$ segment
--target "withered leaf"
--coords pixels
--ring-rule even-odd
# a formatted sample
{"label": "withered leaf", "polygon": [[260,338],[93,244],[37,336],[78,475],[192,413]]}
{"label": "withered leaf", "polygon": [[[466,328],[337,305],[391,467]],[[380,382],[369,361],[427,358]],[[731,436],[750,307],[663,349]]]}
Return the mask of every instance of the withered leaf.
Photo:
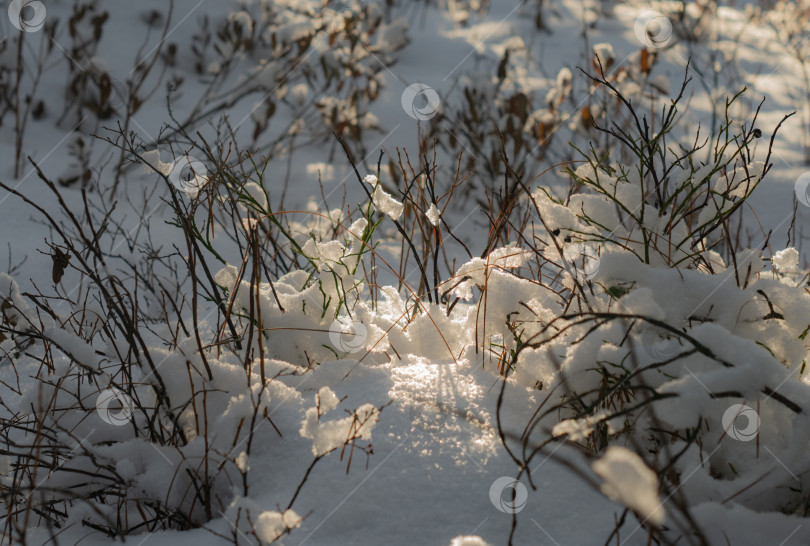
{"label": "withered leaf", "polygon": [[53,247],[54,252],[51,256],[53,261],[52,278],[54,284],[58,284],[61,280],[64,274],[64,271],[69,264],[70,256],[68,253],[62,252],[60,249]]}
{"label": "withered leaf", "polygon": [[641,51],[640,64],[640,68],[642,73],[649,73],[652,67],[652,59],[650,54],[647,49],[642,49]]}

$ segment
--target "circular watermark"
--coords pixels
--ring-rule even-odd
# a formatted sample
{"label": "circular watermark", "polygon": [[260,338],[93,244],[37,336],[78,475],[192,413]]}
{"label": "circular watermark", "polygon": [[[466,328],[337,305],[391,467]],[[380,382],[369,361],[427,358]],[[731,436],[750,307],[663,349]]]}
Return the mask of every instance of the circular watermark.
{"label": "circular watermark", "polygon": [[9,5],[8,10],[8,14],[11,24],[20,31],[29,32],[38,32],[44,25],[47,12],[45,5],[40,0],[12,0]]}
{"label": "circular watermark", "polygon": [[651,328],[644,331],[641,336],[641,341],[644,349],[647,354],[654,359],[659,360],[666,360],[676,356],[682,347],[677,337],[663,335],[656,329]]}
{"label": "circular watermark", "polygon": [[368,337],[368,329],[362,322],[346,318],[338,318],[330,325],[329,332],[330,340],[333,346],[340,351],[349,354],[361,351],[365,345]]}
{"label": "circular watermark", "polygon": [[657,48],[665,47],[670,42],[672,35],[672,23],[666,16],[656,11],[650,10],[646,10],[635,20],[634,27],[634,32],[639,42],[648,47]]}
{"label": "circular watermark", "polygon": [[581,282],[592,279],[597,274],[600,265],[599,248],[598,246],[586,243],[575,243],[566,247],[563,252],[565,260],[570,267],[568,272],[573,274]]}
{"label": "circular watermark", "polygon": [[404,110],[408,115],[414,119],[424,121],[432,119],[438,112],[440,104],[440,99],[438,94],[434,89],[427,85],[422,83],[415,83],[408,86],[403,92],[401,98],[401,103]]}
{"label": "circular watermark", "polygon": [[730,437],[739,441],[748,441],[753,440],[757,436],[760,426],[760,417],[756,410],[744,404],[734,404],[725,411],[722,417],[722,423],[725,433]]}
{"label": "circular watermark", "polygon": [[524,509],[527,503],[528,493],[526,486],[514,478],[508,476],[504,476],[495,480],[492,484],[489,491],[489,496],[492,503],[495,508],[503,513],[514,514],[518,513]]}
{"label": "circular watermark", "polygon": [[[96,409],[102,420],[108,424],[116,426],[122,426],[128,424],[134,412],[134,405],[131,397],[116,388],[112,387],[100,392],[96,402]],[[120,409],[116,408],[117,405],[120,405]]]}
{"label": "circular watermark", "polygon": [[190,196],[196,196],[208,180],[208,172],[204,162],[192,156],[185,154],[174,160],[169,167],[168,180],[174,187],[184,192]]}
{"label": "circular watermark", "polygon": [[794,190],[799,203],[806,207],[810,207],[810,171],[806,171],[798,177],[794,185]]}

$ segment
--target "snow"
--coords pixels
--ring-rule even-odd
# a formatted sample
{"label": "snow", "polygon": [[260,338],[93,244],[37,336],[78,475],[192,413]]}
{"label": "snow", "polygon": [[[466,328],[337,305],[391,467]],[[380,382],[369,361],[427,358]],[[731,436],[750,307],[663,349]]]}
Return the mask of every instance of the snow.
{"label": "snow", "polygon": [[772,258],[772,264],[779,272],[791,272],[797,268],[799,261],[799,252],[794,248],[787,248],[775,253]]}
{"label": "snow", "polygon": [[603,492],[612,499],[639,513],[643,518],[658,526],[662,525],[666,519],[665,511],[660,502],[658,495],[658,483],[656,474],[646,466],[639,456],[628,449],[618,446],[610,446],[600,459],[593,463],[593,469],[604,481],[602,485]]}
{"label": "snow", "polygon": [[234,532],[245,537],[250,533],[256,537],[262,544],[274,543],[290,531],[299,527],[304,520],[293,510],[278,511],[274,510],[263,510],[253,501],[246,498],[238,497],[231,502],[224,515],[231,526],[230,532]]}
{"label": "snow", "polygon": [[469,536],[459,536],[452,539],[449,546],[489,546],[486,542],[478,536],[467,535]]}
{"label": "snow", "polygon": [[332,451],[357,438],[371,440],[371,432],[379,417],[379,410],[370,404],[364,404],[357,408],[350,417],[328,421],[321,421],[321,417],[337,407],[339,400],[333,391],[328,387],[322,387],[319,391],[316,398],[316,405],[308,409],[300,430],[300,435],[313,441],[312,452],[314,456],[321,457]]}
{"label": "snow", "polygon": [[593,46],[594,54],[601,64],[606,70],[611,67],[615,60],[615,54],[612,45],[608,43],[600,43]]}
{"label": "snow", "polygon": [[258,539],[270,544],[279,538],[287,531],[299,527],[302,520],[293,510],[288,510],[283,513],[268,511],[262,512],[258,517],[256,521],[256,532]]}
{"label": "snow", "polygon": [[[149,9],[165,12],[165,2],[148,1],[102,7],[110,12],[99,46],[74,62],[61,55],[94,31],[87,21],[77,21],[75,42],[65,30],[72,6],[49,2],[45,22],[60,21],[52,41],[35,25],[25,29],[26,79],[42,44],[54,50],[37,90],[28,78],[21,91],[46,104],[43,118],[29,118],[22,149],[54,180],[85,170],[74,140],[83,137],[93,178],[103,187],[60,186],[68,206],[85,226],[82,188],[95,212],[116,198],[117,209],[100,244],[114,256],[102,269],[138,294],[134,307],[146,317],[144,332],[188,443],[167,446],[134,432],[150,419],[169,419],[165,409],[155,413],[157,381],[147,368],[120,373],[127,352],[143,349],[109,321],[109,301],[90,290],[74,255],[59,284],[52,281],[53,253],[44,243],[62,244],[40,215],[4,190],[0,195],[0,326],[0,381],[4,418],[20,408],[60,430],[66,456],[42,477],[55,489],[85,486],[67,471],[87,472],[97,460],[125,481],[133,498],[158,498],[182,512],[195,504],[195,529],[136,531],[126,544],[205,544],[234,535],[240,543],[493,545],[506,543],[513,521],[495,484],[525,484],[514,543],[603,544],[626,506],[637,515],[620,530],[623,544],[646,544],[652,527],[665,543],[685,540],[672,485],[710,544],[807,544],[810,534],[804,515],[810,436],[807,360],[810,299],[806,292],[808,207],[803,67],[789,51],[803,32],[797,4],[715,6],[715,2],[662,3],[561,1],[557,3],[462,2],[415,4],[372,2],[178,2],[166,40],[179,48],[173,64],[164,51],[145,85],[129,131],[140,144],[127,158],[115,198],[110,194],[119,153],[104,140],[123,117],[95,118],[85,95],[70,103],[65,81],[108,74],[124,89],[136,57],[162,42],[161,32],[144,21]],[[679,86],[687,59],[697,68],[677,115],[684,134],[724,139],[713,127],[727,96],[748,85],[749,93],[732,109],[734,130],[750,120],[765,95],[746,162],[698,165],[684,160],[667,174],[670,188],[693,183],[695,209],[681,225],[659,211],[627,158],[605,152],[607,140],[585,120],[623,121],[613,97],[576,70],[593,71],[596,58],[653,124]],[[157,256],[172,255],[178,270],[156,272],[182,313],[189,314],[191,288],[182,262],[189,257],[164,178],[203,224],[222,212],[203,198],[217,184],[231,184],[221,202],[236,209],[233,225],[217,223],[207,244],[224,252],[209,261],[215,286],[200,289],[201,322],[166,327],[163,316],[173,306],[145,279]],[[496,131],[470,144],[470,119],[489,119],[506,137],[505,148],[527,188],[501,239],[489,242],[504,177]],[[289,219],[290,239],[261,240],[269,255],[293,245],[301,266],[277,277],[261,269],[253,281],[253,249],[229,227],[263,238],[275,218]],[[58,204],[27,162],[15,176],[16,129],[1,137],[3,181],[63,221]],[[256,341],[237,359],[225,351],[227,328],[211,297],[219,289],[239,325],[257,302],[262,354]],[[108,537],[81,524],[98,516],[77,502],[59,535],[64,543],[107,544]],[[710,221],[748,196],[741,222],[725,224],[687,250],[671,248],[695,225]],[[188,473],[200,470],[222,503],[210,517],[201,514]],[[532,488],[503,444],[520,456],[546,439],[553,443],[530,461]],[[215,113],[166,140],[165,125],[210,108]],[[225,170],[248,156],[257,163],[272,155],[265,174]],[[422,290],[416,266],[396,267],[404,254],[430,257]],[[795,110],[777,137],[768,175],[763,161],[771,134],[784,113]],[[433,254],[419,245],[439,240],[441,275],[433,302]],[[342,133],[363,176],[361,185],[331,134]],[[630,317],[576,325],[575,314],[589,312]],[[536,409],[561,405],[538,419],[525,447],[519,441]],[[51,532],[38,519],[26,542],[46,544]],[[198,431],[194,405],[207,404],[209,437]],[[0,474],[7,481],[18,475],[15,457],[1,457]],[[419,169],[431,170],[434,136],[438,156],[431,194]],[[659,398],[627,419],[612,412],[649,399]],[[72,303],[48,313],[34,301],[44,304],[61,293]],[[402,192],[412,174],[422,201],[413,205]],[[739,234],[732,247],[712,246],[723,229]],[[449,182],[473,172],[447,207]],[[400,221],[418,248],[409,251],[391,221]],[[672,429],[666,444],[652,445],[646,432]],[[123,243],[123,234],[152,239],[153,249]],[[599,167],[569,149],[569,142],[601,159]],[[5,48],[0,64],[14,67],[16,47]],[[204,364],[194,338],[198,332],[209,345]],[[479,214],[488,196],[496,205],[492,218]],[[260,427],[249,447],[244,440],[254,418]],[[641,230],[658,244],[648,257]],[[682,454],[661,477],[669,452]],[[684,143],[680,132],[665,143],[675,149]],[[597,394],[616,388],[615,396],[597,403]],[[695,160],[711,159],[712,141]],[[40,407],[52,395],[55,408]]]}
{"label": "snow", "polygon": [[438,227],[440,222],[440,217],[441,213],[435,203],[433,202],[425,214],[429,221],[434,227]]}
{"label": "snow", "polygon": [[250,470],[249,461],[249,455],[243,451],[239,453],[236,459],[236,463],[237,467],[241,473],[245,474]]}
{"label": "snow", "polygon": [[80,337],[66,330],[57,328],[51,328],[44,332],[45,336],[67,355],[80,364],[86,367],[96,369],[98,366],[98,359],[93,348]]}
{"label": "snow", "polygon": [[160,150],[150,150],[142,153],[142,158],[144,163],[156,171],[167,176],[171,172],[172,164],[162,162],[160,158]]}
{"label": "snow", "polygon": [[555,424],[552,430],[553,437],[566,436],[572,441],[579,442],[588,438],[594,430],[594,426],[600,422],[605,420],[607,413],[603,411],[583,419],[565,419]]}
{"label": "snow", "polygon": [[372,198],[374,205],[379,211],[395,221],[399,219],[404,211],[404,205],[400,202],[396,200],[388,193],[383,189],[381,185],[377,185],[372,194]]}

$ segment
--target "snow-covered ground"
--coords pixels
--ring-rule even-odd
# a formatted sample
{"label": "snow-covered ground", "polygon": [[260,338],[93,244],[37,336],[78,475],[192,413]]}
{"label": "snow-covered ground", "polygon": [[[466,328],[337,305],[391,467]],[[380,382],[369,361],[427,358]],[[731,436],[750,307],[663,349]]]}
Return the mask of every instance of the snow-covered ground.
{"label": "snow-covered ground", "polygon": [[[810,6],[805,2],[616,2],[599,0],[376,2],[179,0],[133,2],[6,1],[0,33],[0,470],[4,498],[3,542],[109,544],[112,519],[131,544],[810,544],[810,387],[805,382],[810,300],[804,289],[810,200]],[[650,248],[638,233],[695,235],[666,225],[672,214],[638,222],[618,218],[614,198],[631,208],[653,206],[631,190],[628,178],[591,169],[571,144],[608,164],[633,164],[589,123],[636,129],[623,106],[604,97],[609,82],[633,101],[655,128],[689,75],[668,142],[679,156],[696,137],[712,139],[693,161],[714,162],[727,99],[747,87],[727,111],[744,160],[711,173],[706,183],[728,198],[694,215],[720,214],[747,197],[737,213],[719,228],[737,247],[697,250],[701,261],[680,247],[637,261]],[[202,251],[239,328],[250,332],[238,349],[222,339],[228,325],[206,290],[185,276],[189,247],[171,197],[186,203],[251,150],[255,162],[270,159],[261,181],[249,172],[237,193],[241,224],[216,228],[221,235]],[[117,330],[111,303],[74,266],[97,259],[87,244],[55,274],[59,258],[48,242],[67,249],[43,213],[67,222],[68,209],[80,220],[64,232],[96,228],[84,218],[86,199],[98,222],[116,201],[112,222],[99,242],[110,263],[98,268],[132,291],[138,286],[137,303],[120,304],[143,318],[144,340]],[[298,245],[301,266],[252,285],[255,224],[289,210],[290,247]],[[420,274],[394,221],[421,223],[447,251],[419,296]],[[500,207],[495,191],[515,183],[499,157],[503,147],[529,189],[504,236],[486,246]],[[435,164],[430,176],[440,194],[471,172],[452,199],[425,198],[424,209],[404,206],[399,192],[411,181],[404,150],[416,170]],[[89,486],[70,472],[99,468],[129,487],[120,497],[108,494],[63,504],[45,502]],[[149,437],[150,412],[165,393],[177,415],[156,409],[152,419],[183,430],[183,440]],[[54,461],[23,470],[30,438],[65,448]],[[139,526],[155,498],[193,517]],[[773,166],[750,196],[722,177],[727,170],[758,181],[764,161]],[[570,238],[586,235],[622,240],[623,248],[600,246],[592,256]],[[120,376],[133,351],[154,357],[158,370],[132,369]],[[15,487],[32,487],[23,498],[58,507],[57,515],[21,507]],[[14,424],[34,416],[54,433],[41,437]],[[144,286],[159,277],[181,312]],[[98,393],[120,393],[123,409],[111,413]],[[347,141],[362,178],[359,182],[333,131]],[[37,293],[67,299],[53,303],[53,315],[34,303]],[[699,164],[669,173],[672,180],[695,179]],[[578,68],[595,75],[601,61],[606,80],[595,86]],[[178,178],[187,154],[198,178]],[[214,198],[189,217],[204,222]],[[538,256],[563,264],[556,278]],[[623,411],[654,393],[655,405]],[[209,476],[208,492],[185,474]],[[56,181],[63,205],[41,178]]]}

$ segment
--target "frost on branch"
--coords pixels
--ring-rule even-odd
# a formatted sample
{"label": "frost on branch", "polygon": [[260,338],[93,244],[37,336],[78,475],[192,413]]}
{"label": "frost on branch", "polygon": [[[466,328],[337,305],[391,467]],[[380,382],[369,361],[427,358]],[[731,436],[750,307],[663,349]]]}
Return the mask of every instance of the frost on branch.
{"label": "frost on branch", "polygon": [[381,185],[378,185],[371,196],[375,207],[381,212],[395,221],[399,219],[404,210],[404,205],[382,189]]}
{"label": "frost on branch", "polygon": [[567,435],[568,439],[572,441],[577,442],[587,439],[593,432],[595,426],[606,419],[608,413],[603,410],[599,410],[595,415],[580,419],[565,419],[554,425],[552,432],[552,436],[557,437]]}
{"label": "frost on branch", "polygon": [[172,164],[162,162],[160,158],[160,151],[156,149],[154,150],[147,151],[142,154],[142,158],[146,164],[144,168],[150,167],[156,171],[166,176],[172,171]]}
{"label": "frost on branch", "polygon": [[434,202],[425,214],[431,224],[435,227],[439,227],[441,212]]}

